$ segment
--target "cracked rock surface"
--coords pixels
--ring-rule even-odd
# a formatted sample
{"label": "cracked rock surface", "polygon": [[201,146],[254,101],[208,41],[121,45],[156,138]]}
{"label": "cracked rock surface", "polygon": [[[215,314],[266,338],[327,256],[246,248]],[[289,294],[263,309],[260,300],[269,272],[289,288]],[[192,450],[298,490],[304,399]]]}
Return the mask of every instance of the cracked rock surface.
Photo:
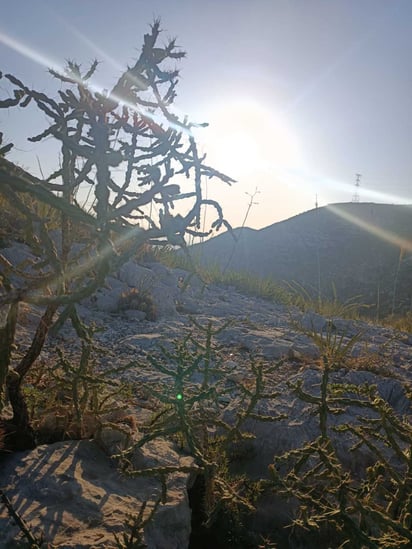
{"label": "cracked rock surface", "polygon": [[[355,337],[350,354],[356,367],[340,369],[333,373],[333,382],[376,385],[379,393],[400,414],[410,414],[409,401],[405,398],[404,385],[412,381],[412,339],[410,335],[361,321],[326,318],[311,312],[304,313],[260,298],[244,295],[233,288],[210,285],[206,287],[194,276],[182,288],[181,281],[188,273],[155,264],[140,266],[131,261],[109,280],[97,296],[78,305],[79,316],[87,323],[93,323],[98,330],[94,334],[100,370],[136,362],[136,366],[124,371],[122,377],[138,388],[147,387],[145,399],[150,400],[150,386],[162,387],[171,380],[149,366],[147,355],[158,352],[160,344],[167,348],[196,329],[191,319],[204,326],[211,321],[215,328],[232,321],[217,337],[220,358],[228,373],[227,384],[245,381],[251,378],[250,357],[257,357],[269,365],[280,363],[268,381],[270,389],[279,395],[274,399],[266,399],[259,404],[259,412],[272,416],[285,415],[282,419],[271,424],[250,420],[245,427],[255,436],[246,450],[247,459],[233,466],[254,478],[265,478],[274,456],[318,436],[318,424],[307,406],[293,395],[288,382],[302,382],[304,387],[315,394],[319,393],[321,363],[319,346],[309,334],[320,336],[333,326],[333,337],[344,343]],[[0,483],[18,510],[36,531],[43,531],[49,541],[59,547],[113,547],[113,533],[121,533],[127,514],[137,512],[142,501],[147,501],[149,510],[160,493],[160,483],[152,478],[125,479],[117,470],[106,447],[104,452],[96,439],[55,443],[8,457],[1,464]],[[188,547],[190,534],[190,510],[186,491],[192,480],[191,475],[182,473],[170,477],[166,502],[160,506],[154,522],[148,525],[145,539],[149,549],[177,549]],[[182,457],[168,441],[157,440],[144,447],[145,454],[139,456],[139,464],[181,464],[190,457]],[[66,323],[55,336],[49,338],[40,359],[48,362],[57,345],[75,355],[81,349],[72,327]],[[118,307],[119,296],[134,289],[151,293],[158,317],[152,322],[131,301],[131,308]],[[27,308],[20,324],[17,343],[22,349],[28,347],[39,311]],[[0,508],[0,547],[14,547],[13,540],[17,532],[4,510]],[[371,457],[366,453],[348,457],[348,444],[343,441],[340,450],[343,462],[351,469],[367,466]],[[234,389],[227,396],[227,418],[242,405]],[[273,517],[279,510],[279,502],[265,500],[263,514]],[[138,425],[148,411],[138,405],[135,410]],[[341,417],[340,421],[354,421],[357,409]]]}

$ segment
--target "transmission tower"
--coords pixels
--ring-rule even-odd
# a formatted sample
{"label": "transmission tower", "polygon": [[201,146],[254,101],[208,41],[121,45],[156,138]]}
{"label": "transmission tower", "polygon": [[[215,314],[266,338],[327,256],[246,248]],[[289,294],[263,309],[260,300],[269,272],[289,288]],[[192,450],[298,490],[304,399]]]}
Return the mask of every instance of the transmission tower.
{"label": "transmission tower", "polygon": [[352,202],[355,203],[359,203],[360,199],[359,192],[360,185],[360,181],[362,174],[358,173],[354,175],[356,176],[355,186],[355,191],[352,198]]}

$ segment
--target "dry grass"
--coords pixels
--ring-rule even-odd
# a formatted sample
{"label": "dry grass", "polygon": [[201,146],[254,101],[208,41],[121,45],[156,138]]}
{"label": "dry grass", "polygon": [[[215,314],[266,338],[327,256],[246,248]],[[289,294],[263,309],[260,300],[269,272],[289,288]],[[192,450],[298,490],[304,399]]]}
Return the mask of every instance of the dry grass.
{"label": "dry grass", "polygon": [[392,315],[386,318],[381,322],[384,326],[388,326],[400,331],[405,332],[412,333],[412,311],[408,311],[405,315],[401,316],[397,315]]}

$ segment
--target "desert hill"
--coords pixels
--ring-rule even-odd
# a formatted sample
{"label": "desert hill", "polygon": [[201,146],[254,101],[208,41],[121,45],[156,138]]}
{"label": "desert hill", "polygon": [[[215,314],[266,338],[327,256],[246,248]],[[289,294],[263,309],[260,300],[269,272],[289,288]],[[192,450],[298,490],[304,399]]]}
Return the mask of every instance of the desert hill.
{"label": "desert hill", "polygon": [[216,263],[224,269],[249,272],[262,277],[269,277],[280,282],[296,282],[315,294],[330,298],[335,287],[339,300],[345,300],[360,295],[360,300],[370,305],[371,314],[389,314],[394,304],[396,312],[404,312],[410,309],[412,294],[412,211],[411,206],[368,203],[341,203],[315,209],[258,230],[239,228],[233,231],[235,238],[227,232],[191,248],[193,255],[204,264]]}

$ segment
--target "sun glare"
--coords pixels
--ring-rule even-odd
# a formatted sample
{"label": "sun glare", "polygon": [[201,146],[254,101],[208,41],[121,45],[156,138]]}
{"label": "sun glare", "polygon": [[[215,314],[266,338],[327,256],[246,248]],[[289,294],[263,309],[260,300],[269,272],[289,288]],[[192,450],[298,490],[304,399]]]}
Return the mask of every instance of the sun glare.
{"label": "sun glare", "polygon": [[237,179],[250,175],[254,172],[261,163],[262,159],[257,142],[250,134],[243,130],[236,133],[231,131],[214,139],[211,153],[215,158],[220,170],[226,172]]}
{"label": "sun glare", "polygon": [[[21,41],[15,39],[0,30],[0,42],[28,59],[49,69],[51,68],[64,75],[67,70],[51,58],[47,57],[33,48]],[[192,131],[181,124],[175,124],[169,120],[166,120],[163,115],[154,113],[148,109],[136,104],[127,102],[121,97],[119,97],[112,93],[112,97],[120,103],[126,106],[133,111],[140,113],[149,118],[160,125],[166,124],[179,132],[183,132],[191,137]],[[105,87],[89,81],[87,86],[93,91],[102,94],[106,93]],[[106,60],[113,64],[118,68],[120,68],[113,59],[108,56],[100,49],[81,35],[87,41],[89,46],[103,54]],[[174,107],[173,112],[179,114]],[[75,78],[72,73],[70,78]]]}
{"label": "sun glare", "polygon": [[53,68],[58,71],[63,72],[63,70],[59,64],[54,60],[50,57],[47,57],[26,44],[22,41],[16,40],[16,39],[0,30],[0,43],[2,43],[11,49],[17,52],[23,56],[39,64],[48,68]]}
{"label": "sun glare", "polygon": [[274,175],[296,167],[299,157],[298,145],[296,137],[279,114],[262,106],[254,101],[245,99],[236,101],[229,101],[213,107],[207,115],[210,125],[205,138],[206,150],[211,163],[240,181],[244,178],[264,173]]}

